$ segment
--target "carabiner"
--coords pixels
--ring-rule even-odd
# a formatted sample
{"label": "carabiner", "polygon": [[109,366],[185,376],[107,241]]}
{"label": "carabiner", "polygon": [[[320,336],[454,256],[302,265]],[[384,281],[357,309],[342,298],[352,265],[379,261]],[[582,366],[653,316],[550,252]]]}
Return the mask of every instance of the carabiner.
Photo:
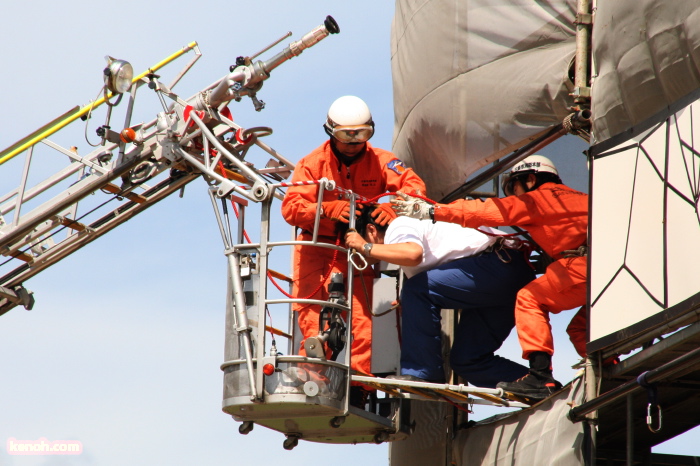
{"label": "carabiner", "polygon": [[[360,271],[364,271],[367,268],[368,264],[364,256],[354,249],[350,249],[348,252],[348,261],[352,264],[354,268]],[[358,257],[361,259],[362,265],[360,266],[355,262],[354,257]]]}
{"label": "carabiner", "polygon": [[[501,247],[497,249],[494,249],[494,252],[500,261],[506,264],[510,263],[512,261],[512,257],[511,257],[509,252],[504,248]],[[502,256],[502,255],[502,254],[506,256]]]}
{"label": "carabiner", "polygon": [[[656,433],[662,429],[662,411],[660,406],[657,402],[658,391],[656,385],[647,381],[649,370],[637,376],[637,380],[638,384],[647,390],[648,400],[646,421],[649,429],[652,433]],[[658,426],[655,430],[652,426],[653,420],[651,412],[652,410],[652,406],[656,406],[658,414]]]}
{"label": "carabiner", "polygon": [[653,420],[651,413],[652,408],[652,404],[650,402],[647,407],[647,414],[646,421],[649,429],[652,433],[656,433],[660,431],[662,427],[662,411],[660,405],[656,404],[658,415],[658,426],[655,430],[652,426]]}

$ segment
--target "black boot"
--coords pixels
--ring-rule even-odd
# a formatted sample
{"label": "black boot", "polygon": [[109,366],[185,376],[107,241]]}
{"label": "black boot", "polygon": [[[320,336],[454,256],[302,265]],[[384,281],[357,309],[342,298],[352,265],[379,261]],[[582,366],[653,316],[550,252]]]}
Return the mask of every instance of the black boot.
{"label": "black boot", "polygon": [[534,352],[529,355],[530,369],[527,375],[513,382],[501,382],[497,384],[497,388],[500,388],[507,392],[534,400],[542,400],[562,388],[562,384],[554,379],[551,366],[551,356],[544,352]]}

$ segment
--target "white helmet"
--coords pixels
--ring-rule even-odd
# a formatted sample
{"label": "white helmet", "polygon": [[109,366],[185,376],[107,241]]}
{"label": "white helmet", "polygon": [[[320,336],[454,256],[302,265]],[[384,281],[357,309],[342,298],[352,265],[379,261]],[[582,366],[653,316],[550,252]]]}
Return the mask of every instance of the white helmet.
{"label": "white helmet", "polygon": [[334,101],[329,109],[326,122],[324,128],[327,134],[344,143],[363,143],[370,139],[374,132],[374,124],[368,105],[361,99],[354,96],[343,96]]}
{"label": "white helmet", "polygon": [[507,195],[513,195],[513,184],[519,177],[523,175],[543,173],[548,173],[554,175],[559,182],[562,182],[559,178],[558,171],[552,161],[547,157],[540,155],[532,155],[519,162],[512,168],[511,172],[504,176],[502,183],[503,192]]}
{"label": "white helmet", "polygon": [[546,157],[541,155],[533,155],[524,159],[514,166],[511,172],[511,176],[515,174],[534,173],[543,172],[552,173],[558,176],[558,172],[552,161]]}

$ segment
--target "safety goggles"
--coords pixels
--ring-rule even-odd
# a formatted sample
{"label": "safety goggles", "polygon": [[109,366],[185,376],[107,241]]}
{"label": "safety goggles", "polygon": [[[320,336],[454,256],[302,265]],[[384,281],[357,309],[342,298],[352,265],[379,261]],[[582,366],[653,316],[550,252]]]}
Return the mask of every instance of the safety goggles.
{"label": "safety goggles", "polygon": [[514,187],[516,182],[521,181],[523,175],[509,175],[502,181],[502,189],[506,196],[510,196],[514,194]]}
{"label": "safety goggles", "polygon": [[359,125],[355,126],[337,126],[331,129],[331,135],[339,141],[343,143],[363,143],[369,140],[372,136],[374,132],[374,128],[370,125]]}

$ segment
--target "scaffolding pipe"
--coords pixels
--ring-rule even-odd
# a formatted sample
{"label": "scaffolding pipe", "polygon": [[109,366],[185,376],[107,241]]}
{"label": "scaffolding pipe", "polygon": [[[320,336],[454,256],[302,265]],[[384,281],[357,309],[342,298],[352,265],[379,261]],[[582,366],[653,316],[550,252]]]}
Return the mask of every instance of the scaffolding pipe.
{"label": "scaffolding pipe", "polygon": [[[596,398],[570,410],[568,416],[572,422],[578,422],[584,420],[586,415],[591,412],[602,408],[616,401],[621,398],[645,389],[635,379],[617,387],[603,394]],[[676,359],[646,373],[646,381],[651,384],[672,376],[687,369],[700,362],[700,347]]]}
{"label": "scaffolding pipe", "polygon": [[629,393],[626,398],[626,426],[627,430],[626,435],[626,466],[633,466],[634,452],[634,433],[633,410],[632,408],[633,404],[633,395]]}
{"label": "scaffolding pipe", "polygon": [[511,167],[521,160],[563,136],[569,132],[565,129],[563,123],[553,127],[541,137],[527,144],[501,160],[500,163],[486,170],[444,197],[440,202],[445,204],[464,197],[483,184],[496,177],[503,171]]}
{"label": "scaffolding pipe", "polygon": [[576,25],[576,44],[575,65],[574,88],[574,101],[579,104],[586,101],[590,98],[589,77],[589,52],[591,32],[590,31],[592,23],[591,6],[591,0],[578,0],[577,6]]}

